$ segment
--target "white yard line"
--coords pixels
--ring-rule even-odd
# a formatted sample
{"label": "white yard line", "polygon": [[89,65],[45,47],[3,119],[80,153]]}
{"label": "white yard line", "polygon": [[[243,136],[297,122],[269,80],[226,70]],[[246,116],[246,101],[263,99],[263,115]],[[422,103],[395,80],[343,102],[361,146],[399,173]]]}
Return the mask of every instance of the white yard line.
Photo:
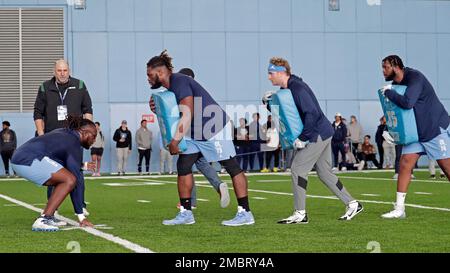
{"label": "white yard line", "polygon": [[[80,229],[92,235],[105,239],[109,241],[120,245],[134,252],[139,253],[153,253],[153,251],[149,249],[116,236],[98,230],[94,228],[85,227]],[[2,198],[12,203],[14,203],[23,207],[39,213],[42,213],[43,210],[26,203],[2,194],[0,194],[0,198]],[[79,226],[79,223],[71,219],[64,217],[60,215],[55,215],[55,217],[59,219],[64,221],[73,226]]]}
{"label": "white yard line", "polygon": [[[388,178],[382,178],[366,177],[362,177],[344,176],[339,176],[339,178],[351,179],[362,180],[360,181],[369,180],[373,180],[392,181],[390,182],[396,183],[396,180]],[[447,181],[443,181],[427,180],[413,179],[412,178],[411,183],[419,182],[423,183],[427,183],[438,184],[438,183],[442,184],[446,184],[450,185],[450,183]],[[318,175],[313,175],[316,176]]]}
{"label": "white yard line", "polygon": [[[434,207],[426,206],[415,204],[405,204],[405,206],[410,207],[416,208],[433,210],[450,212],[450,208],[446,208]],[[292,193],[280,192],[261,190],[252,189],[248,189],[249,192],[253,192],[264,193],[279,195],[289,196],[293,196],[293,194]],[[372,200],[357,200],[363,203],[371,203],[380,204],[393,205],[393,202],[380,201]],[[311,195],[307,195],[307,197],[312,198],[325,199],[334,200],[338,200],[338,198],[334,196],[329,196]],[[171,184],[177,184],[177,182],[165,181],[164,182],[164,183]],[[146,180],[145,181],[155,182],[157,181],[162,182],[164,181],[144,179]],[[212,186],[204,185],[198,185],[196,186],[203,187],[210,187]],[[231,188],[229,188],[229,190],[234,190]],[[141,180],[145,180],[143,179],[138,179]]]}

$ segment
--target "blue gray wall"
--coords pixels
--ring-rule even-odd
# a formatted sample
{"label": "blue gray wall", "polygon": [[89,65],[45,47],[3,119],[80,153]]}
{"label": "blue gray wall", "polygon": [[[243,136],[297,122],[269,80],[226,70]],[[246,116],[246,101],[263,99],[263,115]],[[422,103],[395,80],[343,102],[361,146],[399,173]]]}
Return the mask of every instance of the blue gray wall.
{"label": "blue gray wall", "polygon": [[[257,104],[265,91],[273,89],[268,80],[266,70],[268,59],[273,56],[282,56],[290,60],[294,72],[302,77],[313,88],[325,112],[331,120],[338,111],[348,118],[353,114],[358,117],[367,133],[374,134],[381,112],[375,91],[384,84],[380,66],[381,58],[390,54],[399,54],[408,66],[421,70],[429,78],[446,107],[450,108],[450,1],[414,0],[381,0],[381,5],[369,5],[367,0],[340,0],[340,12],[328,11],[328,0],[96,0],[87,0],[87,10],[75,10],[63,0],[0,0],[0,7],[11,6],[57,6],[66,8],[66,56],[71,64],[73,76],[85,80],[93,98],[95,119],[101,122],[105,134],[110,138],[123,117],[134,119],[130,127],[133,131],[137,128],[143,105],[148,101],[150,92],[146,79],[146,61],[166,48],[173,57],[175,68],[193,67],[199,80],[221,104]],[[21,142],[32,136],[34,127],[31,114],[1,113],[0,120],[8,119],[18,134]],[[114,149],[109,140],[105,155],[104,170],[116,170]],[[129,163],[129,170],[136,170],[136,151]],[[157,159],[155,155],[151,168],[157,170]]]}

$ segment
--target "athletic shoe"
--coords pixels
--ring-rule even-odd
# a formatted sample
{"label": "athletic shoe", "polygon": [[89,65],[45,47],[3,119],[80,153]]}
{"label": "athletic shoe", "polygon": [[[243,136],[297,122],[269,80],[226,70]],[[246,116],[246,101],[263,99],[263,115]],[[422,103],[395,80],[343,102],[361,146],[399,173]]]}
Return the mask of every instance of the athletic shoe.
{"label": "athletic shoe", "polygon": [[274,174],[275,172],[276,174],[279,170],[279,168],[275,167],[273,169]]}
{"label": "athletic shoe", "polygon": [[306,224],[308,223],[308,219],[307,214],[305,211],[295,210],[292,216],[290,216],[277,222],[277,223],[282,224]]}
{"label": "athletic shoe", "polygon": [[286,168],[286,172],[291,172],[291,169],[290,168]]}
{"label": "athletic shoe", "polygon": [[338,172],[338,168],[334,167],[332,169],[333,174],[334,173]]}
{"label": "athletic shoe", "polygon": [[392,179],[397,180],[398,178],[398,173],[394,174],[394,176],[392,178]]}
{"label": "athletic shoe", "polygon": [[32,226],[32,231],[45,232],[54,232],[59,230],[59,228],[57,226],[51,225],[51,223],[50,219],[43,216],[37,218],[36,221],[35,221]]}
{"label": "athletic shoe", "polygon": [[441,179],[445,179],[447,177],[443,174],[441,174],[440,177]]}
{"label": "athletic shoe", "polygon": [[247,211],[240,206],[238,206],[238,211],[235,217],[235,218],[226,221],[222,221],[222,225],[229,226],[234,226],[251,225],[255,223],[255,221],[251,211]]}
{"label": "athletic shoe", "polygon": [[416,179],[416,178],[412,173],[411,175],[411,179]]}
{"label": "athletic shoe", "polygon": [[85,207],[84,209],[83,207],[83,215],[86,217],[90,215],[90,214]]}
{"label": "athletic shoe", "polygon": [[384,214],[380,217],[387,219],[402,219],[406,218],[405,208],[404,206],[400,206],[394,205],[394,210],[385,214]]}
{"label": "athletic shoe", "polygon": [[344,220],[348,221],[350,220],[358,214],[363,211],[363,207],[362,204],[357,201],[353,201],[348,204],[345,214],[338,219],[340,220]]}
{"label": "athletic shoe", "polygon": [[342,167],[341,170],[341,171],[346,172],[347,170],[347,168],[346,167]]}
{"label": "athletic shoe", "polygon": [[174,219],[169,220],[165,220],[161,223],[164,225],[187,225],[194,224],[195,222],[195,220],[193,214],[191,210],[185,210],[185,209],[181,207],[180,210],[180,211]]}
{"label": "athletic shoe", "polygon": [[264,168],[259,172],[264,173],[268,173],[269,171],[269,169],[265,168]]}
{"label": "athletic shoe", "polygon": [[219,185],[220,202],[220,206],[223,208],[225,208],[229,205],[230,201],[230,197],[227,183],[223,182]]}
{"label": "athletic shoe", "polygon": [[48,224],[56,227],[66,226],[68,224],[65,221],[59,220],[53,216],[49,218],[47,218],[48,222]]}
{"label": "athletic shoe", "polygon": [[434,175],[430,175],[430,179],[431,179],[435,180],[436,178],[436,176]]}

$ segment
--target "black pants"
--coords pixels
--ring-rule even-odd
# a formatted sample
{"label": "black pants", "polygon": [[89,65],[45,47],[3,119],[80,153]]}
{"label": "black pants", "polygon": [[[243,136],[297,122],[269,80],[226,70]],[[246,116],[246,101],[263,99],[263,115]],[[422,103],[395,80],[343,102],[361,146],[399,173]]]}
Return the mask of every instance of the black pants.
{"label": "black pants", "polygon": [[251,154],[249,156],[250,165],[250,169],[256,169],[254,162],[255,156],[257,156],[259,164],[259,170],[263,168],[264,160],[264,152],[261,152],[261,143],[257,142],[253,142],[250,146],[250,152]]}
{"label": "black pants", "polygon": [[332,142],[332,149],[334,161],[334,165],[333,166],[337,168],[339,163],[338,161],[339,157],[338,156],[340,151],[342,159],[342,162],[346,162],[346,158],[345,151],[344,142]]}
{"label": "black pants", "polygon": [[1,154],[2,159],[4,164],[5,170],[5,174],[8,175],[9,175],[9,163],[11,159],[14,152],[14,150],[10,150],[8,151],[2,151]]}
{"label": "black pants", "polygon": [[368,161],[372,161],[377,168],[380,168],[379,162],[377,160],[375,154],[369,154],[359,153],[358,155],[360,160],[364,160],[365,162],[365,164],[364,168],[367,168],[367,163]]}
{"label": "black pants", "polygon": [[274,168],[279,168],[279,162],[280,150],[278,147],[276,150],[272,151],[266,151],[266,168],[269,169],[272,157],[273,155],[274,157]]}
{"label": "black pants", "polygon": [[384,149],[382,145],[382,143],[377,143],[378,153],[379,153],[380,165],[382,167],[384,163]]}
{"label": "black pants", "polygon": [[357,161],[358,162],[359,162],[358,155],[357,157],[359,143],[355,142],[353,142],[351,143],[352,147],[352,153]]}
{"label": "black pants", "polygon": [[142,162],[144,157],[145,157],[146,167],[146,172],[149,172],[150,161],[151,155],[151,149],[148,149],[144,150],[138,149],[139,155],[138,168],[138,172],[141,173],[142,171]]}

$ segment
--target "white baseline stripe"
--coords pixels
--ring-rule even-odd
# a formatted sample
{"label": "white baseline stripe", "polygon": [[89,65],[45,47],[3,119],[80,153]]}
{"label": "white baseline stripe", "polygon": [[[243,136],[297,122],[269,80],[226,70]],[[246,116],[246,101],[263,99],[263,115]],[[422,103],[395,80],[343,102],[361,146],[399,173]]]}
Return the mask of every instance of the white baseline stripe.
{"label": "white baseline stripe", "polygon": [[[357,179],[362,181],[367,180],[376,180],[391,181],[395,183],[396,182],[394,179],[386,178],[380,178],[366,177],[362,177],[344,176],[338,176],[339,178],[352,179]],[[429,180],[411,179],[412,184],[413,183],[416,182],[429,183],[436,184],[440,183],[442,184],[446,184],[450,185],[450,183],[447,181],[441,181]],[[316,176],[318,175],[313,175]]]}
{"label": "white baseline stripe", "polygon": [[[450,208],[446,208],[432,207],[414,204],[405,204],[405,206],[409,207],[425,209],[433,210],[444,211],[450,212]],[[273,194],[278,195],[293,196],[293,193],[279,192],[262,190],[248,189],[249,192],[255,192]],[[370,200],[357,200],[363,203],[371,203],[380,204],[393,205],[393,202],[380,201]],[[312,198],[338,200],[338,198],[334,196],[327,196],[311,195],[307,195],[307,197]],[[173,184],[177,184],[177,182],[164,181],[165,182],[163,183]],[[196,186],[203,187],[211,187],[213,186],[203,185],[198,185]],[[156,182],[158,180],[150,180],[146,179],[144,180],[146,181]],[[233,190],[231,187],[229,190]],[[138,180],[143,180],[145,179],[140,179]],[[163,182],[163,181],[159,181],[159,182]]]}
{"label": "white baseline stripe", "polygon": [[[136,244],[121,238],[98,230],[94,228],[87,227],[83,227],[82,230],[95,236],[100,237],[107,240],[120,245],[134,252],[139,253],[155,253],[149,249],[148,249]],[[0,194],[0,198],[2,198],[8,201],[19,205],[36,212],[41,213],[43,210],[23,202],[7,196]],[[79,226],[79,223],[71,219],[64,217],[60,215],[55,215],[55,217],[68,223],[74,226]]]}

